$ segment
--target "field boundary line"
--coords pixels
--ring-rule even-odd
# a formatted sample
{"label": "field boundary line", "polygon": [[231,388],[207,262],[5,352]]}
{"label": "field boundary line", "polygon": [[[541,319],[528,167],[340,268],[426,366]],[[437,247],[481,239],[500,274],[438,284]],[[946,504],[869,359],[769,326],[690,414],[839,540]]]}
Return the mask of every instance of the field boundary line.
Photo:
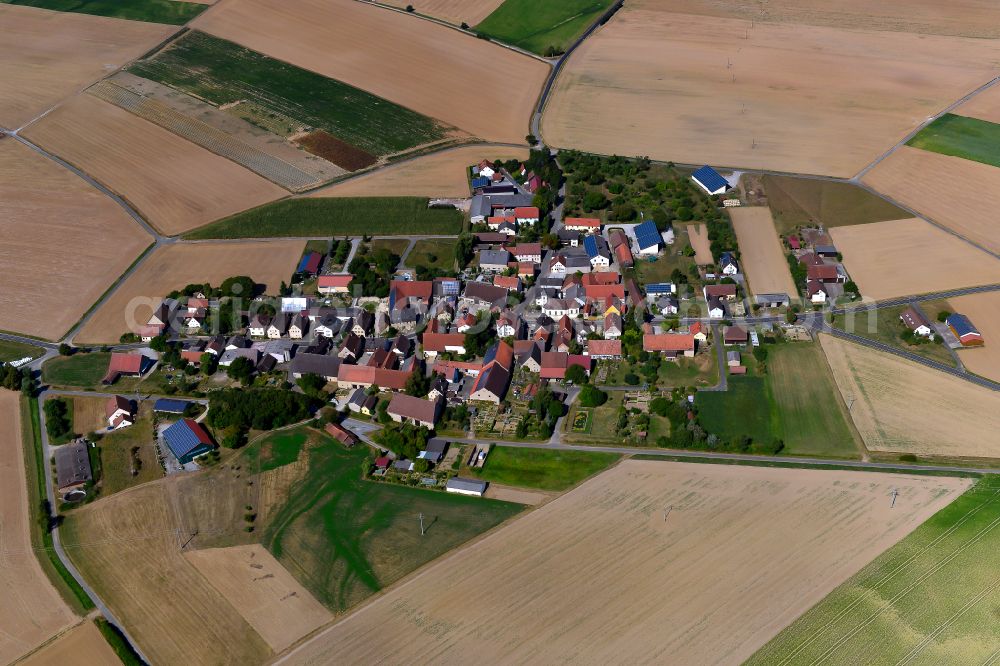
{"label": "field boundary line", "polygon": [[992,666],[997,663],[998,660],[1000,660],[1000,647],[997,650],[993,652],[981,666]]}

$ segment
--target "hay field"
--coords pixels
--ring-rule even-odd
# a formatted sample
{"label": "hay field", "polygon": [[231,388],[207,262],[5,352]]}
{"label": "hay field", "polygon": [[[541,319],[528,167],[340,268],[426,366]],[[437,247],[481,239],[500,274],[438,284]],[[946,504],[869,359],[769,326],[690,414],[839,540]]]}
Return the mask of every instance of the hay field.
{"label": "hay field", "polygon": [[1000,191],[1000,168],[960,158],[922,150],[907,146],[902,146],[863,178],[866,184],[915,210],[922,215],[995,252],[1000,252],[1000,231],[996,228],[996,203],[989,193]]}
{"label": "hay field", "polygon": [[695,251],[695,261],[697,265],[709,265],[714,264],[714,259],[711,252],[711,244],[708,237],[707,226],[704,224],[691,224],[686,227],[688,232],[690,242],[692,247]]}
{"label": "hay field", "polygon": [[862,295],[875,300],[992,283],[1000,281],[1000,261],[960,239],[918,218],[832,228],[829,232],[838,250],[842,253],[846,269],[851,279],[856,282]]}
{"label": "hay field", "polygon": [[871,32],[787,23],[754,22],[728,17],[686,14],[687,1],[639,0],[629,3],[573,53],[566,69],[561,73],[542,120],[542,133],[548,144],[607,154],[646,155],[657,159],[842,176],[853,175],[927,117],[995,76],[993,65],[1000,57],[1000,43],[990,40],[890,32]]}
{"label": "hay field", "polygon": [[[453,663],[473,655],[489,663],[661,663],[740,663],[794,619],[968,487],[969,480],[835,471],[788,470],[628,460],[424,571],[291,652],[283,663]],[[895,509],[890,509],[889,492],[895,487],[901,491]]]}
{"label": "hay field", "polygon": [[83,575],[95,588],[153,663],[186,664],[260,663],[270,655],[269,647],[230,603],[222,597],[183,555],[180,546],[190,535],[181,532],[164,482],[155,482],[125,491],[78,509],[68,516],[62,528],[62,537],[67,553]]}
{"label": "hay field", "polygon": [[84,621],[20,662],[21,666],[47,666],[71,663],[112,665],[121,663],[113,650],[92,621]]}
{"label": "hay field", "polygon": [[328,197],[414,196],[433,198],[466,198],[471,196],[467,173],[467,168],[483,159],[495,160],[526,159],[529,149],[490,145],[475,145],[446,150],[385,167],[377,170],[316,191],[309,196]]}
{"label": "hay field", "polygon": [[34,520],[36,507],[28,507],[28,494],[20,425],[20,394],[0,389],[0,587],[3,591],[0,602],[0,662],[8,663],[31,650],[58,632],[72,625],[77,619],[63,601],[43,572],[32,549],[29,531],[29,520]]}
{"label": "hay field", "polygon": [[25,136],[83,170],[126,199],[153,225],[163,233],[170,235],[181,233],[248,208],[260,205],[284,196],[287,192],[263,178],[160,127],[90,95],[79,95],[27,129]]}
{"label": "hay field", "polygon": [[130,313],[139,325],[145,324],[154,307],[169,293],[191,283],[208,283],[219,285],[226,278],[238,275],[247,275],[259,284],[265,285],[267,293],[276,294],[281,282],[290,279],[306,243],[296,240],[277,241],[251,241],[168,245],[158,249],[103,303],[77,335],[75,342],[86,343],[115,342],[125,332],[130,330]]}
{"label": "hay field", "polygon": [[55,12],[0,3],[0,23],[3,27],[4,38],[0,43],[0,127],[17,128],[129,61],[137,57],[163,40],[176,29],[169,26],[127,21],[80,14]]}
{"label": "hay field", "polygon": [[416,4],[408,0],[379,0],[384,4],[404,9],[408,5],[413,5],[417,13],[437,18],[456,25],[463,23],[474,26],[484,19],[502,4],[503,0],[417,0]]}
{"label": "hay field", "polygon": [[0,239],[0,264],[3,268],[3,287],[0,291],[0,329],[52,339],[62,336],[153,240],[118,205],[78,177],[13,139],[0,139]]}
{"label": "hay field", "polygon": [[854,401],[849,412],[868,450],[954,457],[1000,457],[1000,445],[995,434],[1000,426],[1000,394],[963,380],[904,359],[823,334],[821,341],[842,397],[848,403]]}
{"label": "hay field", "polygon": [[333,616],[280,565],[268,551],[258,544],[226,548],[189,551],[184,555],[205,577],[218,592],[232,604],[275,651],[280,652],[306,634],[326,623]]}
{"label": "hay field", "polygon": [[239,3],[221,4],[192,22],[195,28],[349,84],[488,140],[523,144],[534,104],[549,70],[542,62],[450,29],[353,0],[302,0],[292,4],[279,0],[245,0]]}
{"label": "hay field", "polygon": [[965,367],[972,372],[1000,382],[1000,291],[963,296],[949,299],[948,303],[954,311],[966,314],[983,335],[985,340],[985,345],[977,349],[960,350],[959,357]]}
{"label": "hay field", "polygon": [[105,412],[107,398],[79,396],[73,396],[69,398],[72,402],[73,432],[84,435],[100,430],[104,430],[108,424]]}
{"label": "hay field", "polygon": [[785,293],[792,297],[796,296],[798,291],[791,277],[782,245],[775,228],[770,209],[766,207],[742,207],[729,209],[730,214],[739,245],[741,256],[742,271],[746,273],[751,291],[755,294],[772,293]]}

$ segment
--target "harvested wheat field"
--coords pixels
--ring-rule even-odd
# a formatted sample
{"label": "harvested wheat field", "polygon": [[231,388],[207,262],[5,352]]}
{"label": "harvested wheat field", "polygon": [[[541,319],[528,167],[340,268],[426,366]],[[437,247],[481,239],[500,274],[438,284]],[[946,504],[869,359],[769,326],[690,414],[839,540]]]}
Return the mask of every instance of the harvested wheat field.
{"label": "harvested wheat field", "polygon": [[265,288],[268,293],[275,294],[281,282],[290,279],[304,248],[305,242],[300,240],[250,241],[205,243],[188,243],[169,245],[155,250],[128,279],[124,281],[93,315],[77,335],[75,341],[81,343],[115,342],[124,333],[146,323],[152,311],[168,293],[192,283],[210,283],[217,286],[226,278],[238,275],[246,275]]}
{"label": "harvested wheat field", "polygon": [[1000,169],[989,165],[906,146],[902,146],[863,178],[864,182],[876,190],[915,210],[920,214],[993,251],[1000,252],[1000,230],[996,223],[996,205],[989,193],[1000,191]]}
{"label": "harvested wheat field", "polygon": [[1000,123],[1000,89],[995,85],[980,92],[951,112],[956,114],[980,119],[995,123]]}
{"label": "harvested wheat field", "polygon": [[485,140],[522,143],[528,129],[530,115],[549,69],[545,63],[436,24],[352,0],[301,0],[292,4],[278,0],[244,0],[238,3],[224,3],[196,18],[193,27],[298,66],[344,82],[454,126]]}
{"label": "harvested wheat field", "polygon": [[542,133],[548,144],[607,154],[646,155],[657,159],[842,176],[852,176],[924,120],[993,77],[1000,50],[997,41],[897,32],[875,32],[772,22],[685,13],[690,1],[632,0],[574,52],[558,79],[542,120]]}
{"label": "harvested wheat field", "polygon": [[792,297],[797,295],[798,291],[791,277],[784,251],[776,231],[770,210],[766,207],[742,207],[729,209],[741,254],[742,269],[746,274],[753,294],[784,293]]}
{"label": "harvested wheat field", "polygon": [[23,666],[50,666],[54,664],[67,664],[72,663],[102,665],[121,664],[114,651],[102,635],[94,623],[90,621],[84,621],[60,636],[19,663]]}
{"label": "harvested wheat field", "polygon": [[11,138],[0,138],[0,244],[0,264],[3,268],[3,287],[0,291],[0,329],[51,339],[60,338],[123,272],[152,240],[121,207],[80,178]]}
{"label": "harvested wheat field", "polygon": [[418,0],[415,5],[409,0],[379,0],[384,4],[400,8],[404,8],[412,4],[418,13],[440,19],[455,25],[460,25],[464,22],[470,26],[474,26],[479,23],[501,5],[503,0]]}
{"label": "harvested wheat field", "polygon": [[471,196],[467,168],[483,159],[496,160],[525,159],[528,155],[528,149],[488,145],[475,145],[450,149],[385,167],[317,191],[310,196],[331,197],[385,196],[417,196],[433,198],[466,198]]}
{"label": "harvested wheat field", "polygon": [[332,616],[302,585],[298,583],[264,547],[258,544],[185,552],[185,557],[200,571],[216,590],[234,606],[271,647],[276,652],[283,650],[300,638],[327,622]]}
{"label": "harvested wheat field", "polygon": [[955,457],[1000,457],[1000,443],[996,435],[1000,426],[1000,394],[953,376],[898,357],[825,335],[820,339],[844,401],[853,402],[849,413],[869,450]]}
{"label": "harvested wheat field", "polygon": [[843,254],[843,262],[850,277],[858,286],[862,295],[876,300],[1000,282],[1000,260],[919,218],[908,219],[832,228],[829,232],[837,248]]}
{"label": "harvested wheat field", "polygon": [[714,260],[711,250],[711,244],[708,235],[706,224],[691,224],[686,227],[691,245],[695,252],[695,260],[697,265],[709,265],[714,264]]}
{"label": "harvested wheat field", "polygon": [[33,520],[35,507],[28,507],[28,494],[20,425],[20,394],[0,389],[0,589],[4,590],[0,598],[0,663],[10,663],[77,621],[43,572],[33,552],[29,530],[29,520]]}
{"label": "harvested wheat field", "polygon": [[3,27],[3,38],[0,42],[0,127],[17,128],[153,47],[175,31],[176,27],[73,13],[64,13],[0,3],[0,23]]}
{"label": "harvested wheat field", "polygon": [[153,663],[172,664],[234,664],[261,663],[270,653],[268,646],[232,605],[222,597],[183,555],[181,546],[191,535],[180,531],[164,482],[154,482],[121,492],[76,510],[67,518],[62,529],[62,537],[67,553],[85,578],[98,592]]}
{"label": "harvested wheat field", "polygon": [[72,424],[73,432],[83,435],[107,428],[108,423],[105,410],[108,398],[80,396],[73,396],[67,399],[72,400],[73,410],[73,420]]}
{"label": "harvested wheat field", "polygon": [[[490,663],[740,663],[799,615],[971,485],[968,480],[834,471],[792,470],[628,460],[417,575],[289,653],[289,663],[456,663],[473,658]],[[900,489],[896,507],[890,510],[891,488]]]}
{"label": "harvested wheat field", "polygon": [[967,315],[984,337],[985,343],[982,347],[960,350],[959,358],[969,371],[1000,382],[1000,291],[963,296],[949,299],[948,303],[954,311]]}
{"label": "harvested wheat field", "polygon": [[181,233],[234,213],[272,201],[288,193],[261,177],[158,126],[87,94],[81,94],[27,129],[25,135],[46,149],[80,168],[124,198],[161,232],[170,235]]}

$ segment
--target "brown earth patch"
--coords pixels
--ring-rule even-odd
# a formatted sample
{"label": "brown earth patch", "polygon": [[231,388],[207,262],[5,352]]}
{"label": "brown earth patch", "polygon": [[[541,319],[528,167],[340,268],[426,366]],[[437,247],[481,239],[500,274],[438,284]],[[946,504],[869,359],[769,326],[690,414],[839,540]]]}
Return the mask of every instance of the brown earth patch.
{"label": "brown earth patch", "polygon": [[784,293],[793,298],[797,296],[798,291],[791,277],[783,248],[775,228],[770,209],[766,207],[740,207],[729,210],[739,245],[741,256],[742,269],[746,274],[753,294]]}
{"label": "brown earth patch", "polygon": [[294,140],[296,143],[309,152],[325,159],[349,171],[354,171],[370,166],[378,161],[377,157],[337,138],[323,130],[316,130]]}

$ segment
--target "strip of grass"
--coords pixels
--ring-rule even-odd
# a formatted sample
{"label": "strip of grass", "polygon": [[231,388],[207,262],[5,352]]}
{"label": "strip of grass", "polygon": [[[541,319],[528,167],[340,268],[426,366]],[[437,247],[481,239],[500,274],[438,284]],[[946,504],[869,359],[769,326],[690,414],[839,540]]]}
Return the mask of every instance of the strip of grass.
{"label": "strip of grass", "polygon": [[[860,336],[881,342],[950,366],[956,366],[955,358],[944,344],[921,340],[918,344],[908,344],[901,336],[907,330],[900,319],[900,313],[909,306],[903,305],[884,309],[859,311],[834,316],[831,326]],[[921,304],[920,308],[931,321],[936,315],[936,310]]]}
{"label": "strip of grass", "polygon": [[79,352],[71,356],[56,357],[44,363],[42,370],[42,379],[45,383],[58,386],[77,387],[89,387],[96,386],[106,374],[110,360],[110,353],[103,352],[83,353]]}
{"label": "strip of grass", "polygon": [[758,651],[747,664],[808,663],[848,664],[869,663],[989,663],[1000,648],[1000,635],[996,630],[997,584],[997,571],[1000,566],[1000,478],[986,477],[822,600]]}
{"label": "strip of grass", "polygon": [[32,548],[43,571],[63,599],[76,614],[83,615],[95,608],[94,603],[65,567],[54,550],[52,536],[39,519],[42,503],[47,497],[44,467],[47,463],[40,454],[42,449],[40,420],[38,414],[38,399],[21,399],[22,440],[25,462],[25,471],[27,476],[28,504],[31,518],[28,522]]}
{"label": "strip of grass", "polygon": [[110,17],[139,21],[176,25],[183,25],[209,7],[205,4],[172,0],[2,0],[4,3],[42,8],[52,10]]}
{"label": "strip of grass", "polygon": [[475,28],[477,32],[541,55],[549,55],[554,52],[561,53],[612,5],[612,0],[506,0]]}
{"label": "strip of grass", "polygon": [[483,468],[475,471],[476,476],[485,480],[507,485],[555,491],[565,490],[594,474],[605,469],[620,459],[620,455],[609,453],[574,451],[563,451],[497,446],[492,449]]}
{"label": "strip of grass", "polygon": [[797,461],[791,458],[786,461],[779,461],[760,459],[708,458],[708,457],[644,454],[630,456],[635,460],[676,462],[696,464],[712,464],[763,467],[787,469],[803,469],[871,472],[880,474],[893,473],[933,476],[969,478],[983,478],[983,474],[970,471],[945,471],[930,469],[915,469],[886,467],[882,468],[853,466],[844,464],[823,464]]}
{"label": "strip of grass", "polygon": [[[367,446],[347,449],[323,434],[318,445],[307,448],[308,471],[303,479],[291,488],[286,504],[276,510],[262,531],[263,543],[290,572],[325,605],[335,611],[345,610],[429,561],[517,514],[523,507],[510,503],[363,480],[361,468],[370,464]],[[422,513],[426,532],[421,536],[419,517]],[[304,428],[290,431],[306,438]]]}
{"label": "strip of grass", "polygon": [[324,130],[344,141],[375,155],[386,155],[445,138],[448,129],[435,120],[354,87],[264,55],[228,41],[195,31],[150,58],[135,63],[127,70],[135,74],[168,85],[218,105],[244,101],[269,113],[291,118],[305,125]]}
{"label": "strip of grass", "polygon": [[697,392],[696,403],[699,409],[699,418],[706,431],[717,435],[726,441],[732,442],[748,435],[754,443],[772,443],[782,438],[782,430],[780,418],[767,383],[763,377],[737,377],[729,377],[727,392]]}
{"label": "strip of grass", "polygon": [[6,362],[13,361],[28,357],[35,358],[41,356],[44,352],[42,348],[35,346],[19,342],[6,340],[0,340],[0,362]]}
{"label": "strip of grass", "polygon": [[994,166],[1000,166],[1000,124],[978,119],[949,113],[942,116],[918,132],[906,145],[921,149],[970,160]]}
{"label": "strip of grass", "polygon": [[144,666],[146,662],[136,653],[132,646],[117,627],[110,624],[104,617],[99,617],[94,619],[95,624],[102,635],[113,650],[124,666]]}
{"label": "strip of grass", "polygon": [[461,231],[463,214],[454,208],[427,208],[428,199],[416,197],[362,197],[358,198],[305,198],[287,199],[238,214],[203,227],[187,235],[187,239],[339,236],[350,235],[456,235]]}

